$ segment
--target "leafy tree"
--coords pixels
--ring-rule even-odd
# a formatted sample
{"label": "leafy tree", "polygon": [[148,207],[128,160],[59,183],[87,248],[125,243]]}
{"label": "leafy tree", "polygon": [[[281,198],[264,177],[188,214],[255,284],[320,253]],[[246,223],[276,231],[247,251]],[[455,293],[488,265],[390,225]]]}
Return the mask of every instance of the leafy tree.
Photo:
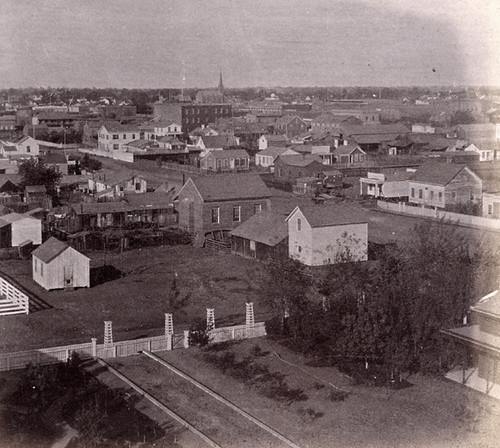
{"label": "leafy tree", "polygon": [[99,170],[102,168],[102,164],[99,160],[92,158],[87,154],[85,154],[79,163],[81,169],[84,169],[89,172],[94,172]]}
{"label": "leafy tree", "polygon": [[44,185],[48,193],[54,197],[56,194],[56,186],[62,177],[62,173],[59,172],[53,167],[48,166],[40,160],[35,158],[31,158],[24,161],[19,164],[19,173],[22,179],[21,183],[23,187],[27,186]]}

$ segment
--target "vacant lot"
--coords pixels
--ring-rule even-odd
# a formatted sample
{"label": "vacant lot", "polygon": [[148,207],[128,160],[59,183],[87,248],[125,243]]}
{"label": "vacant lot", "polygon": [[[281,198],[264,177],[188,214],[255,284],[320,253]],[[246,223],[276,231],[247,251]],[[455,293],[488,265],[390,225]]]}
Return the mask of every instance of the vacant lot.
{"label": "vacant lot", "polygon": [[216,322],[218,326],[245,322],[245,302],[254,301],[257,320],[266,312],[265,305],[258,300],[257,295],[260,288],[265,267],[257,262],[230,255],[221,255],[188,246],[165,246],[128,251],[121,253],[88,253],[92,266],[110,265],[122,272],[124,276],[87,289],[47,292],[32,281],[30,261],[10,260],[0,262],[0,269],[20,281],[25,288],[35,293],[49,304],[52,308],[30,314],[0,318],[0,352],[8,352],[33,348],[48,347],[89,341],[94,336],[102,344],[105,319],[113,321],[114,340],[123,340],[148,335],[160,335],[163,331],[165,312],[170,312],[167,300],[176,273],[181,298],[188,297],[182,310],[174,311],[174,330],[179,331],[188,327],[192,321],[206,318],[206,308],[215,308]]}
{"label": "vacant lot", "polygon": [[[409,376],[411,386],[397,391],[357,385],[335,368],[311,367],[305,364],[305,359],[269,339],[260,338],[229,345],[222,350],[208,353],[222,357],[226,353],[233,352],[237,361],[247,358],[251,360],[246,372],[255,371],[254,375],[243,377],[229,370],[223,371],[206,359],[207,351],[195,348],[159,353],[161,357],[304,447],[412,447],[416,448],[459,447],[485,448],[498,446],[496,434],[500,420],[500,407],[498,402],[454,383],[432,377]],[[164,397],[174,397],[168,373],[158,364],[152,368],[149,360],[139,356],[117,359],[114,364],[124,373]],[[273,389],[266,387],[266,378],[275,378],[279,376],[290,390],[302,390],[301,398],[288,400],[276,394],[276,399],[271,398]],[[333,385],[348,391],[349,395],[343,399],[339,398],[339,391]],[[263,366],[267,368],[268,374],[261,374]],[[238,440],[234,440],[234,447],[238,447]],[[180,403],[176,397],[174,405]]]}

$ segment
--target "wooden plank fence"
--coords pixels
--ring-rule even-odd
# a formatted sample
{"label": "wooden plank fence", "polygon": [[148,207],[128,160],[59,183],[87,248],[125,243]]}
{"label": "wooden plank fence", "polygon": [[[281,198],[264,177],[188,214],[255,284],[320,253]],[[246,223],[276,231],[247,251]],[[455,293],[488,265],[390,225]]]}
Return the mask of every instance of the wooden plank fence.
{"label": "wooden plank fence", "polygon": [[[120,341],[107,345],[97,343],[96,339],[86,343],[19,352],[0,354],[0,371],[5,371],[25,368],[30,364],[40,364],[44,365],[67,361],[75,352],[83,359],[89,359],[95,357],[104,359],[118,357],[132,356],[145,350],[155,352],[188,347],[189,331],[170,335],[163,335],[124,341]],[[215,343],[265,336],[266,332],[264,322],[247,325],[239,325],[214,329],[209,332],[209,343]]]}
{"label": "wooden plank fence", "polygon": [[29,298],[27,294],[26,294],[4,278],[0,276],[0,296],[4,297],[9,301],[15,303],[17,308],[19,308],[25,314],[29,314]]}

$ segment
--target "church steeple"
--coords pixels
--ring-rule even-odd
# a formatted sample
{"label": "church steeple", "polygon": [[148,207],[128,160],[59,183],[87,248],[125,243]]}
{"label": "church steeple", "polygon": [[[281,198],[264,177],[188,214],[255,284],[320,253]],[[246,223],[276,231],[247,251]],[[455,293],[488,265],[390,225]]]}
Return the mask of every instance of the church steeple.
{"label": "church steeple", "polygon": [[219,84],[218,88],[221,94],[224,94],[224,88],[223,81],[222,72],[220,69],[220,77]]}

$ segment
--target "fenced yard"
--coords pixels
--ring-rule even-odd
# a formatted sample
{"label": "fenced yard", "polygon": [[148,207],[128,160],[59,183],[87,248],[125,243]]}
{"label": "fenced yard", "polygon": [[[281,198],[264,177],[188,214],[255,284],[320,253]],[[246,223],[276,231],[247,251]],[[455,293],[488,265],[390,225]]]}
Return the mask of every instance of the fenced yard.
{"label": "fenced yard", "polygon": [[[145,350],[155,352],[189,347],[189,332],[185,331],[181,333],[156,336],[116,342],[107,344],[97,344],[95,337],[88,343],[78,344],[27,351],[0,354],[0,371],[6,371],[26,368],[30,363],[44,365],[67,361],[75,353],[79,355],[81,359],[88,359],[94,357],[105,359],[110,358],[125,357],[135,355]],[[266,335],[265,324],[261,322],[249,325],[239,325],[219,328],[209,331],[209,343],[216,343],[261,337]]]}

